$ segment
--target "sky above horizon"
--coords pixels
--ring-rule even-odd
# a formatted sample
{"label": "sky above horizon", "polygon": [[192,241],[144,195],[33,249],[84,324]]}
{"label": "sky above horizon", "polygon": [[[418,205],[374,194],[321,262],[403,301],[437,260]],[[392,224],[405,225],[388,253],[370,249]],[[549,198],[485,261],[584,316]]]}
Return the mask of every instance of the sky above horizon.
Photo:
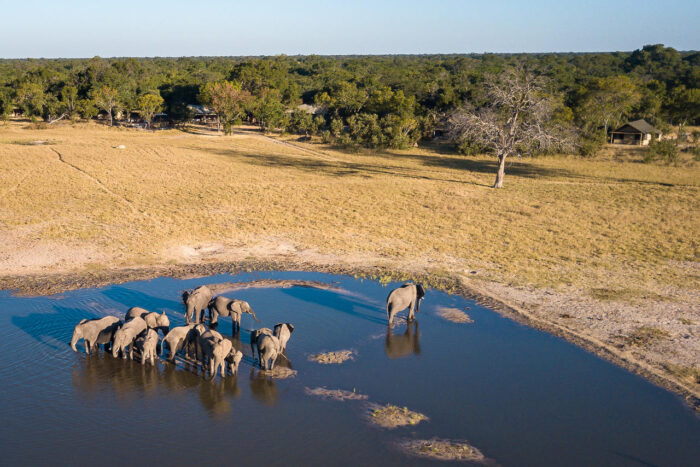
{"label": "sky above horizon", "polygon": [[357,0],[349,2],[309,0],[286,1],[154,0],[105,2],[99,1],[0,0],[0,58],[151,56],[194,56],[384,54],[632,51],[648,44],[662,43],[680,50],[700,50],[700,7],[698,0],[636,1],[506,0],[479,1],[469,0],[373,0]]}

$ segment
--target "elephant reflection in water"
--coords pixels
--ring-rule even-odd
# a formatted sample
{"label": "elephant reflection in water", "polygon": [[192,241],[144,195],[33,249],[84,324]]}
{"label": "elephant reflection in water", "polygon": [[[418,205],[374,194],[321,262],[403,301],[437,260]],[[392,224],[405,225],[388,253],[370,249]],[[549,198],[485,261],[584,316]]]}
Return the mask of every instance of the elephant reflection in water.
{"label": "elephant reflection in water", "polygon": [[419,339],[418,321],[408,322],[406,330],[402,335],[392,333],[391,327],[387,327],[387,333],[385,343],[385,353],[390,358],[400,358],[410,356],[411,354],[420,355],[421,351]]}
{"label": "elephant reflection in water", "polygon": [[74,387],[87,397],[93,397],[108,388],[113,388],[117,397],[121,399],[130,400],[142,397],[146,395],[155,393],[161,380],[158,366],[145,366],[137,362],[129,360],[125,361],[113,358],[109,355],[99,354],[87,358],[81,361],[81,367],[74,370],[72,377]]}
{"label": "elephant reflection in water", "polygon": [[212,416],[219,416],[227,414],[231,411],[231,406],[230,402],[231,398],[239,398],[241,394],[241,389],[238,385],[238,378],[222,378],[218,380],[208,381],[203,381],[200,377],[199,382],[199,397],[202,404],[207,411]]}
{"label": "elephant reflection in water", "polygon": [[292,364],[285,354],[277,357],[275,369],[271,371],[266,371],[259,368],[253,363],[250,374],[250,388],[254,398],[263,404],[268,406],[272,406],[276,405],[279,396],[277,387],[274,380],[276,375],[283,378],[289,375],[289,370],[293,370]]}
{"label": "elephant reflection in water", "polygon": [[265,374],[267,373],[252,366],[250,376],[250,388],[254,398],[263,404],[269,406],[275,406],[278,399],[278,390],[272,376]]}

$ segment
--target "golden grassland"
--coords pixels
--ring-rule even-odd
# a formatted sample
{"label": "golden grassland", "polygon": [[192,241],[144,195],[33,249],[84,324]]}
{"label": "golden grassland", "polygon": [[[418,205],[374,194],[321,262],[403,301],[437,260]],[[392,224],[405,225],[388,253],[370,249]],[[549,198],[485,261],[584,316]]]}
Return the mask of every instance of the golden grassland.
{"label": "golden grassland", "polygon": [[[160,263],[172,248],[212,243],[241,246],[268,238],[332,254],[361,254],[423,261],[429,268],[472,269],[487,278],[514,284],[556,287],[564,285],[583,287],[596,297],[608,295],[630,298],[660,292],[663,285],[700,289],[699,277],[688,273],[687,263],[698,261],[700,222],[700,165],[691,161],[672,166],[605,159],[590,160],[558,156],[515,161],[508,165],[505,189],[491,190],[495,162],[485,157],[466,158],[429,149],[403,151],[346,153],[315,145],[284,145],[255,133],[225,137],[212,137],[173,130],[152,132],[87,125],[62,126],[45,130],[23,129],[23,123],[0,127],[0,216],[1,227],[32,238],[97,249],[95,262],[113,265]],[[49,142],[45,145],[27,145],[38,140]]]}
{"label": "golden grassland", "polygon": [[234,136],[220,136],[203,128],[151,131],[107,127],[96,124],[60,124],[39,130],[25,121],[0,125],[0,276],[109,269],[117,267],[242,260],[250,258],[294,258],[314,264],[329,263],[392,267],[406,272],[456,277],[511,306],[520,307],[533,319],[581,339],[631,365],[643,365],[642,374],[664,375],[700,400],[700,251],[700,164],[686,153],[675,165],[642,164],[643,151],[637,148],[610,148],[594,159],[567,156],[529,158],[508,162],[504,189],[492,189],[496,162],[487,156],[465,158],[440,145],[400,151],[341,151],[326,145],[297,142],[293,137],[269,137],[251,129],[238,129]]}

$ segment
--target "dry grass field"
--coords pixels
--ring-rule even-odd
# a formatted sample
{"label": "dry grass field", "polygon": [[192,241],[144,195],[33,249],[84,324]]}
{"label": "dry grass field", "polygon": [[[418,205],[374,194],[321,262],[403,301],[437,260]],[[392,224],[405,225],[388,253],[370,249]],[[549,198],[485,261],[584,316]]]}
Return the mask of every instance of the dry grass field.
{"label": "dry grass field", "polygon": [[[387,152],[342,152],[326,146],[268,137],[248,129],[226,138],[202,129],[149,131],[103,127],[95,124],[61,125],[40,130],[23,121],[0,125],[0,275],[9,275],[187,262],[293,257],[317,264],[386,265],[402,271],[461,276],[466,284],[519,307],[536,317],[580,334],[659,371],[698,394],[700,359],[700,164],[687,158],[675,165],[643,164],[633,151],[623,157],[613,151],[593,160],[561,156],[509,162],[503,190],[491,189],[496,163],[488,157],[461,157],[439,147]],[[629,336],[644,326],[663,330],[640,344]]]}

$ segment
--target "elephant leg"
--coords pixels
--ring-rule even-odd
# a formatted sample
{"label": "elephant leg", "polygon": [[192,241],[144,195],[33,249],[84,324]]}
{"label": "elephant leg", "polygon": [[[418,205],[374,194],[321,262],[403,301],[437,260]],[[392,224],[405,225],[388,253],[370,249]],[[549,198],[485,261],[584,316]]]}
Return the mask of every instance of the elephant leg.
{"label": "elephant leg", "polygon": [[410,305],[409,312],[408,320],[409,322],[414,320],[414,313],[415,305],[415,301],[412,301]]}
{"label": "elephant leg", "polygon": [[88,355],[90,355],[89,348],[89,344],[87,339],[84,339],[84,343],[85,353]]}

